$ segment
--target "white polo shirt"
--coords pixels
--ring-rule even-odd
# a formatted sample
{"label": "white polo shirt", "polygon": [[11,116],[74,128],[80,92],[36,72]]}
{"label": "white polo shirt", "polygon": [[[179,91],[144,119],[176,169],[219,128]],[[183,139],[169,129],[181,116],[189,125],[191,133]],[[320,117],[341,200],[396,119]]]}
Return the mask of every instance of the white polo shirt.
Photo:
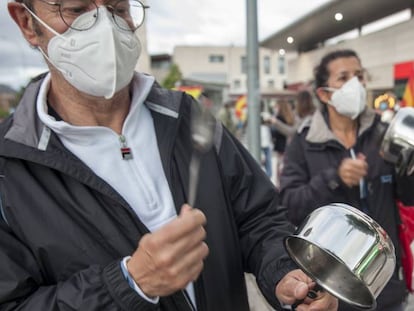
{"label": "white polo shirt", "polygon": [[[122,135],[125,139],[127,147],[131,148],[132,158],[127,160],[122,158],[120,136],[110,128],[101,126],[75,126],[63,121],[58,121],[48,114],[47,97],[50,80],[50,74],[46,76],[41,86],[37,100],[37,112],[42,122],[49,128],[56,133],[66,148],[74,154],[110,185],[128,202],[143,223],[147,226],[150,231],[155,231],[168,222],[177,217],[172,196],[163,169],[157,143],[153,121],[150,111],[144,104],[154,82],[154,77],[136,73],[132,82],[132,98],[130,110],[122,129]],[[193,284],[191,282],[187,289],[193,304],[195,300]],[[136,290],[147,300],[155,303],[158,301],[147,298],[136,285]]]}

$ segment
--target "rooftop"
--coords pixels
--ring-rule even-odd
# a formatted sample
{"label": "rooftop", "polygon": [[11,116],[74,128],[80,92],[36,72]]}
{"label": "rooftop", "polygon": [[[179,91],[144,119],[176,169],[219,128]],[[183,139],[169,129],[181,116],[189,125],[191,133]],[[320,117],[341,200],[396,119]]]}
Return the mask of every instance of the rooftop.
{"label": "rooftop", "polygon": [[[354,29],[361,29],[363,26],[388,16],[402,11],[408,9],[414,10],[414,0],[333,0],[306,15],[274,34],[260,42],[261,46],[277,50],[282,49],[288,52],[291,51],[305,52],[316,48],[328,39],[338,36]],[[335,20],[335,13],[341,13],[343,17],[340,21]],[[292,37],[294,42],[290,43],[287,42],[287,37]]]}

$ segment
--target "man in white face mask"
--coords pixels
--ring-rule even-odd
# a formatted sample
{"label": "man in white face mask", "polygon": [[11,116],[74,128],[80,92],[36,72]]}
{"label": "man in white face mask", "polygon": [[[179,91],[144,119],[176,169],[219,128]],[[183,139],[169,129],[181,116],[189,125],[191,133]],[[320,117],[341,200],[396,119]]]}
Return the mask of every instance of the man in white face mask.
{"label": "man in white face mask", "polygon": [[[411,206],[414,202],[414,176],[399,176],[392,165],[384,161],[380,154],[380,145],[386,125],[381,122],[380,117],[367,105],[364,72],[360,59],[354,50],[336,50],[324,56],[314,72],[316,94],[320,102],[320,109],[315,112],[310,122],[302,126],[288,147],[285,156],[284,168],[281,178],[281,192],[283,205],[287,207],[289,219],[297,226],[312,211],[322,205],[339,202],[349,204],[367,213],[381,225],[390,236],[397,250],[398,263],[393,277],[378,298],[377,310],[401,310],[406,293],[404,282],[401,277],[400,247],[396,229],[398,221],[395,203],[398,198]],[[355,310],[349,306],[340,303],[339,310]]]}
{"label": "man in white face mask", "polygon": [[[141,50],[140,43],[134,32],[142,20],[134,22],[134,17],[125,18],[121,15],[117,15],[116,12],[123,10],[124,2],[129,3],[125,0],[115,2],[117,7],[109,6],[98,7],[94,1],[77,1],[73,3],[66,1],[59,3],[43,1],[43,4],[59,8],[59,19],[69,26],[62,34],[37,15],[23,2],[24,8],[34,17],[33,26],[39,36],[39,43],[29,42],[40,51],[51,66],[52,72],[56,71],[63,76],[65,80],[78,90],[86,94],[98,97],[112,98],[114,94],[127,86],[131,80]],[[136,2],[141,8],[142,12],[136,14],[136,18],[143,18],[145,7]],[[130,10],[134,12],[134,8]]]}
{"label": "man in white face mask", "polygon": [[[0,124],[0,281],[0,309],[113,311],[118,310],[217,311],[247,311],[249,307],[244,279],[244,271],[255,272],[258,283],[269,302],[276,308],[299,301],[311,308],[321,310],[336,310],[337,300],[325,292],[319,292],[316,300],[305,298],[315,285],[288,257],[283,245],[283,238],[294,231],[278,204],[278,192],[256,162],[231,134],[210,114],[199,116],[203,109],[193,98],[185,94],[160,88],[151,76],[133,71],[140,52],[140,45],[134,31],[143,23],[147,6],[137,0],[18,0],[9,2],[8,9],[28,42],[42,53],[51,71],[34,79],[28,86],[14,115]],[[211,125],[209,137],[216,139],[203,151],[198,172],[198,188],[189,185],[191,154],[201,151],[194,147],[189,129],[194,117]],[[192,193],[189,189],[195,189],[194,207],[187,204]]]}

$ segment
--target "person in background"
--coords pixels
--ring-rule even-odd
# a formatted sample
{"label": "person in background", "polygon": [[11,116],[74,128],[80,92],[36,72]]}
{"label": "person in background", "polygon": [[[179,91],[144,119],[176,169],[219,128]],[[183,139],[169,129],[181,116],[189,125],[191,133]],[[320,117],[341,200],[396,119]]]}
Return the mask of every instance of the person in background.
{"label": "person in background", "polygon": [[184,311],[249,310],[243,272],[253,272],[261,290],[274,309],[304,299],[297,310],[336,310],[337,300],[326,292],[319,292],[316,299],[306,299],[307,294],[316,284],[289,259],[283,245],[283,238],[293,231],[279,205],[278,193],[251,155],[230,132],[210,115],[205,116],[214,133],[213,144],[201,154],[198,191],[193,206],[189,205],[190,162],[194,152],[201,152],[192,140],[191,123],[203,110],[200,104],[184,93],[162,89],[151,76],[133,71],[140,54],[140,44],[135,32],[143,22],[147,6],[136,0],[123,1],[85,0],[21,0],[8,2],[8,10],[27,41],[44,55],[50,71],[34,79],[27,87],[15,113],[0,125],[0,310],[77,310],[100,311],[141,310]]}
{"label": "person in background", "polygon": [[381,114],[381,121],[385,122],[386,123],[390,123],[391,121],[394,117],[397,111],[399,110],[400,106],[399,100],[397,98],[394,93],[390,92],[386,92],[386,93],[380,96],[376,99],[375,98],[374,105],[375,110],[380,116]]}
{"label": "person in background", "polygon": [[273,149],[271,129],[270,126],[271,115],[267,112],[262,112],[261,114],[260,135],[261,147],[263,158],[264,158],[263,163],[267,176],[270,178],[272,177],[272,149]]}
{"label": "person in background", "polygon": [[298,118],[297,123],[297,128],[299,128],[304,124],[308,124],[308,122],[310,122],[312,116],[315,110],[315,106],[313,102],[313,98],[311,92],[307,90],[302,90],[298,92],[295,112]]}
{"label": "person in background", "polygon": [[[368,214],[382,226],[391,238],[396,248],[397,264],[393,276],[377,299],[377,310],[388,311],[402,311],[407,292],[401,272],[401,256],[397,228],[396,198],[410,205],[414,204],[414,176],[396,174],[394,165],[384,161],[380,154],[380,145],[385,127],[377,113],[366,105],[366,94],[364,72],[360,59],[354,50],[335,50],[325,55],[314,71],[316,94],[321,104],[320,109],[316,110],[310,122],[304,125],[294,137],[286,151],[284,168],[281,177],[281,190],[282,202],[287,210],[288,217],[294,225],[299,225],[309,213],[321,206],[333,203],[346,203]],[[340,303],[339,310],[355,310],[348,305]]]}
{"label": "person in background", "polygon": [[234,108],[233,110],[234,103],[230,101],[224,103],[223,107],[219,110],[218,114],[218,118],[223,124],[233,135],[237,135],[237,128],[235,119]]}
{"label": "person in background", "polygon": [[295,116],[295,121],[292,127],[289,125],[275,117],[273,117],[271,121],[272,123],[272,127],[284,135],[291,139],[300,126],[304,123],[308,122],[310,118],[315,110],[315,107],[311,93],[307,90],[300,90],[297,95],[295,109],[293,109]]}
{"label": "person in background", "polygon": [[[280,181],[280,175],[283,165],[283,157],[285,150],[286,146],[290,140],[292,134],[288,135],[283,132],[284,131],[279,131],[275,125],[276,121],[272,122],[271,130],[273,145],[273,149],[276,154],[276,170],[275,168],[276,176],[276,181]],[[275,119],[285,124],[290,127],[295,128],[295,115],[291,104],[286,100],[280,100],[278,103],[277,115],[276,113]]]}

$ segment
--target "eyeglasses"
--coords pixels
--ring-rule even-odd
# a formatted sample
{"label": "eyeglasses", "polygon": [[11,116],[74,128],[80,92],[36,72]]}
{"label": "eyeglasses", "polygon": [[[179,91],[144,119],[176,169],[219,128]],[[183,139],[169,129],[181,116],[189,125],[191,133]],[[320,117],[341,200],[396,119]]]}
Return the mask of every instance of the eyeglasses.
{"label": "eyeglasses", "polygon": [[[67,26],[75,30],[82,31],[89,29],[97,22],[99,11],[98,6],[94,0],[61,0],[57,2],[45,0],[40,1],[53,6],[56,6],[63,21]],[[120,29],[131,31],[135,31],[143,24],[145,17],[145,10],[150,7],[137,0],[118,0],[116,1],[112,1],[105,5],[109,12],[111,13],[115,23]],[[75,27],[72,22],[81,15],[92,10],[96,10],[95,14],[91,14],[91,20],[84,22],[80,25],[78,23]]]}

